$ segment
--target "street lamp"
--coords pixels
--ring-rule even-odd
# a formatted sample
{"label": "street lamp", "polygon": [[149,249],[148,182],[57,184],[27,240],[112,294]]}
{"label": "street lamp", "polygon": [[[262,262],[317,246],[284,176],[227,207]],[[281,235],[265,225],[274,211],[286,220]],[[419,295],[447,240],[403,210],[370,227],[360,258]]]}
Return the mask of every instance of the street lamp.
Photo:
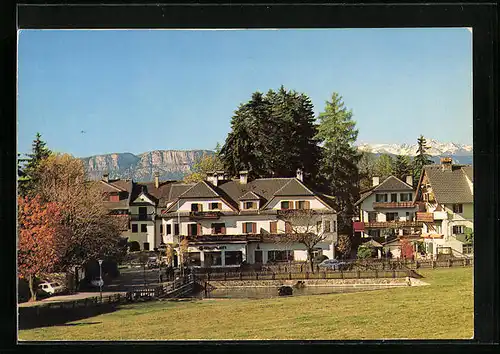
{"label": "street lamp", "polygon": [[100,301],[102,304],[102,288],[103,284],[102,273],[102,266],[103,260],[98,260],[100,272],[100,279],[99,283],[100,291]]}

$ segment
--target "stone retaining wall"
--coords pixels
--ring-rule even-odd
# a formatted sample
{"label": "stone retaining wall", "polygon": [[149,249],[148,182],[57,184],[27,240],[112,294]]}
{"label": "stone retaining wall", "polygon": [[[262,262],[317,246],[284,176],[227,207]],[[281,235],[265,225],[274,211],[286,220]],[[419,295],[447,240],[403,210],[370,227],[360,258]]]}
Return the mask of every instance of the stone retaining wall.
{"label": "stone retaining wall", "polygon": [[[360,286],[364,287],[369,286],[414,286],[429,285],[426,283],[418,279],[406,277],[408,278],[390,278],[384,279],[380,278],[368,279],[309,279],[301,280],[305,286],[337,287],[341,287]],[[212,281],[208,282],[210,286],[217,288],[242,287],[277,287],[283,285],[293,286],[300,280],[251,280],[249,281]]]}

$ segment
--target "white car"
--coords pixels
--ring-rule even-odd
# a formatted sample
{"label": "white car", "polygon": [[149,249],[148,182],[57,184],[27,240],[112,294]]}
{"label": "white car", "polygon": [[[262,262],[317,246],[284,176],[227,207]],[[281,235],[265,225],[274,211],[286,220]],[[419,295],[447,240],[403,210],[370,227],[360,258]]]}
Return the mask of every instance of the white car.
{"label": "white car", "polygon": [[104,285],[104,281],[100,279],[96,279],[91,281],[91,285],[95,287],[100,287]]}
{"label": "white car", "polygon": [[63,293],[66,290],[64,286],[56,282],[44,282],[40,284],[39,283],[38,289],[43,291],[51,295]]}

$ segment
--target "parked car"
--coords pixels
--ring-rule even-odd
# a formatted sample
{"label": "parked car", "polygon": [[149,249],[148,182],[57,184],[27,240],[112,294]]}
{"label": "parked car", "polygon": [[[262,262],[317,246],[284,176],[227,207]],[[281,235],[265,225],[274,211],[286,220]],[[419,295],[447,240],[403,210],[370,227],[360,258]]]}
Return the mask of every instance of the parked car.
{"label": "parked car", "polygon": [[341,261],[334,259],[325,259],[321,264],[320,262],[319,267],[333,270],[345,270],[347,269],[349,265],[347,262]]}
{"label": "parked car", "polygon": [[157,268],[159,267],[159,262],[157,258],[155,257],[150,257],[147,262],[146,265],[146,266],[148,269]]}
{"label": "parked car", "polygon": [[38,285],[38,290],[39,290],[46,293],[50,295],[54,295],[64,293],[66,290],[65,286],[64,286],[57,282],[44,282]]}
{"label": "parked car", "polygon": [[96,287],[100,287],[104,285],[104,281],[100,279],[93,279],[95,280],[91,280],[90,284],[92,285],[90,286]]}

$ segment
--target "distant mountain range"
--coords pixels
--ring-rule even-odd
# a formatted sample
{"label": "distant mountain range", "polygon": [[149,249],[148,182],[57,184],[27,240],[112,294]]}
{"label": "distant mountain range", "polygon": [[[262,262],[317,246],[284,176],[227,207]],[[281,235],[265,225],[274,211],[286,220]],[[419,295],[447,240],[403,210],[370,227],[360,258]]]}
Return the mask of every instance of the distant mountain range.
{"label": "distant mountain range", "polygon": [[[199,158],[205,154],[213,154],[214,152],[210,150],[155,150],[137,155],[130,153],[116,153],[91,156],[82,159],[92,179],[101,179],[104,173],[108,173],[110,178],[132,179],[136,181],[152,181],[154,172],[160,172],[160,180],[180,180],[187,174],[191,172],[193,166]],[[472,164],[472,157],[473,153],[472,146],[452,143],[442,143],[431,139],[426,143],[429,147],[428,153],[437,164],[441,157],[452,157],[455,163],[466,164]],[[404,144],[361,144],[357,147],[362,151],[370,152],[376,155],[389,154],[394,156],[398,154],[414,156],[416,152],[417,146]]]}

